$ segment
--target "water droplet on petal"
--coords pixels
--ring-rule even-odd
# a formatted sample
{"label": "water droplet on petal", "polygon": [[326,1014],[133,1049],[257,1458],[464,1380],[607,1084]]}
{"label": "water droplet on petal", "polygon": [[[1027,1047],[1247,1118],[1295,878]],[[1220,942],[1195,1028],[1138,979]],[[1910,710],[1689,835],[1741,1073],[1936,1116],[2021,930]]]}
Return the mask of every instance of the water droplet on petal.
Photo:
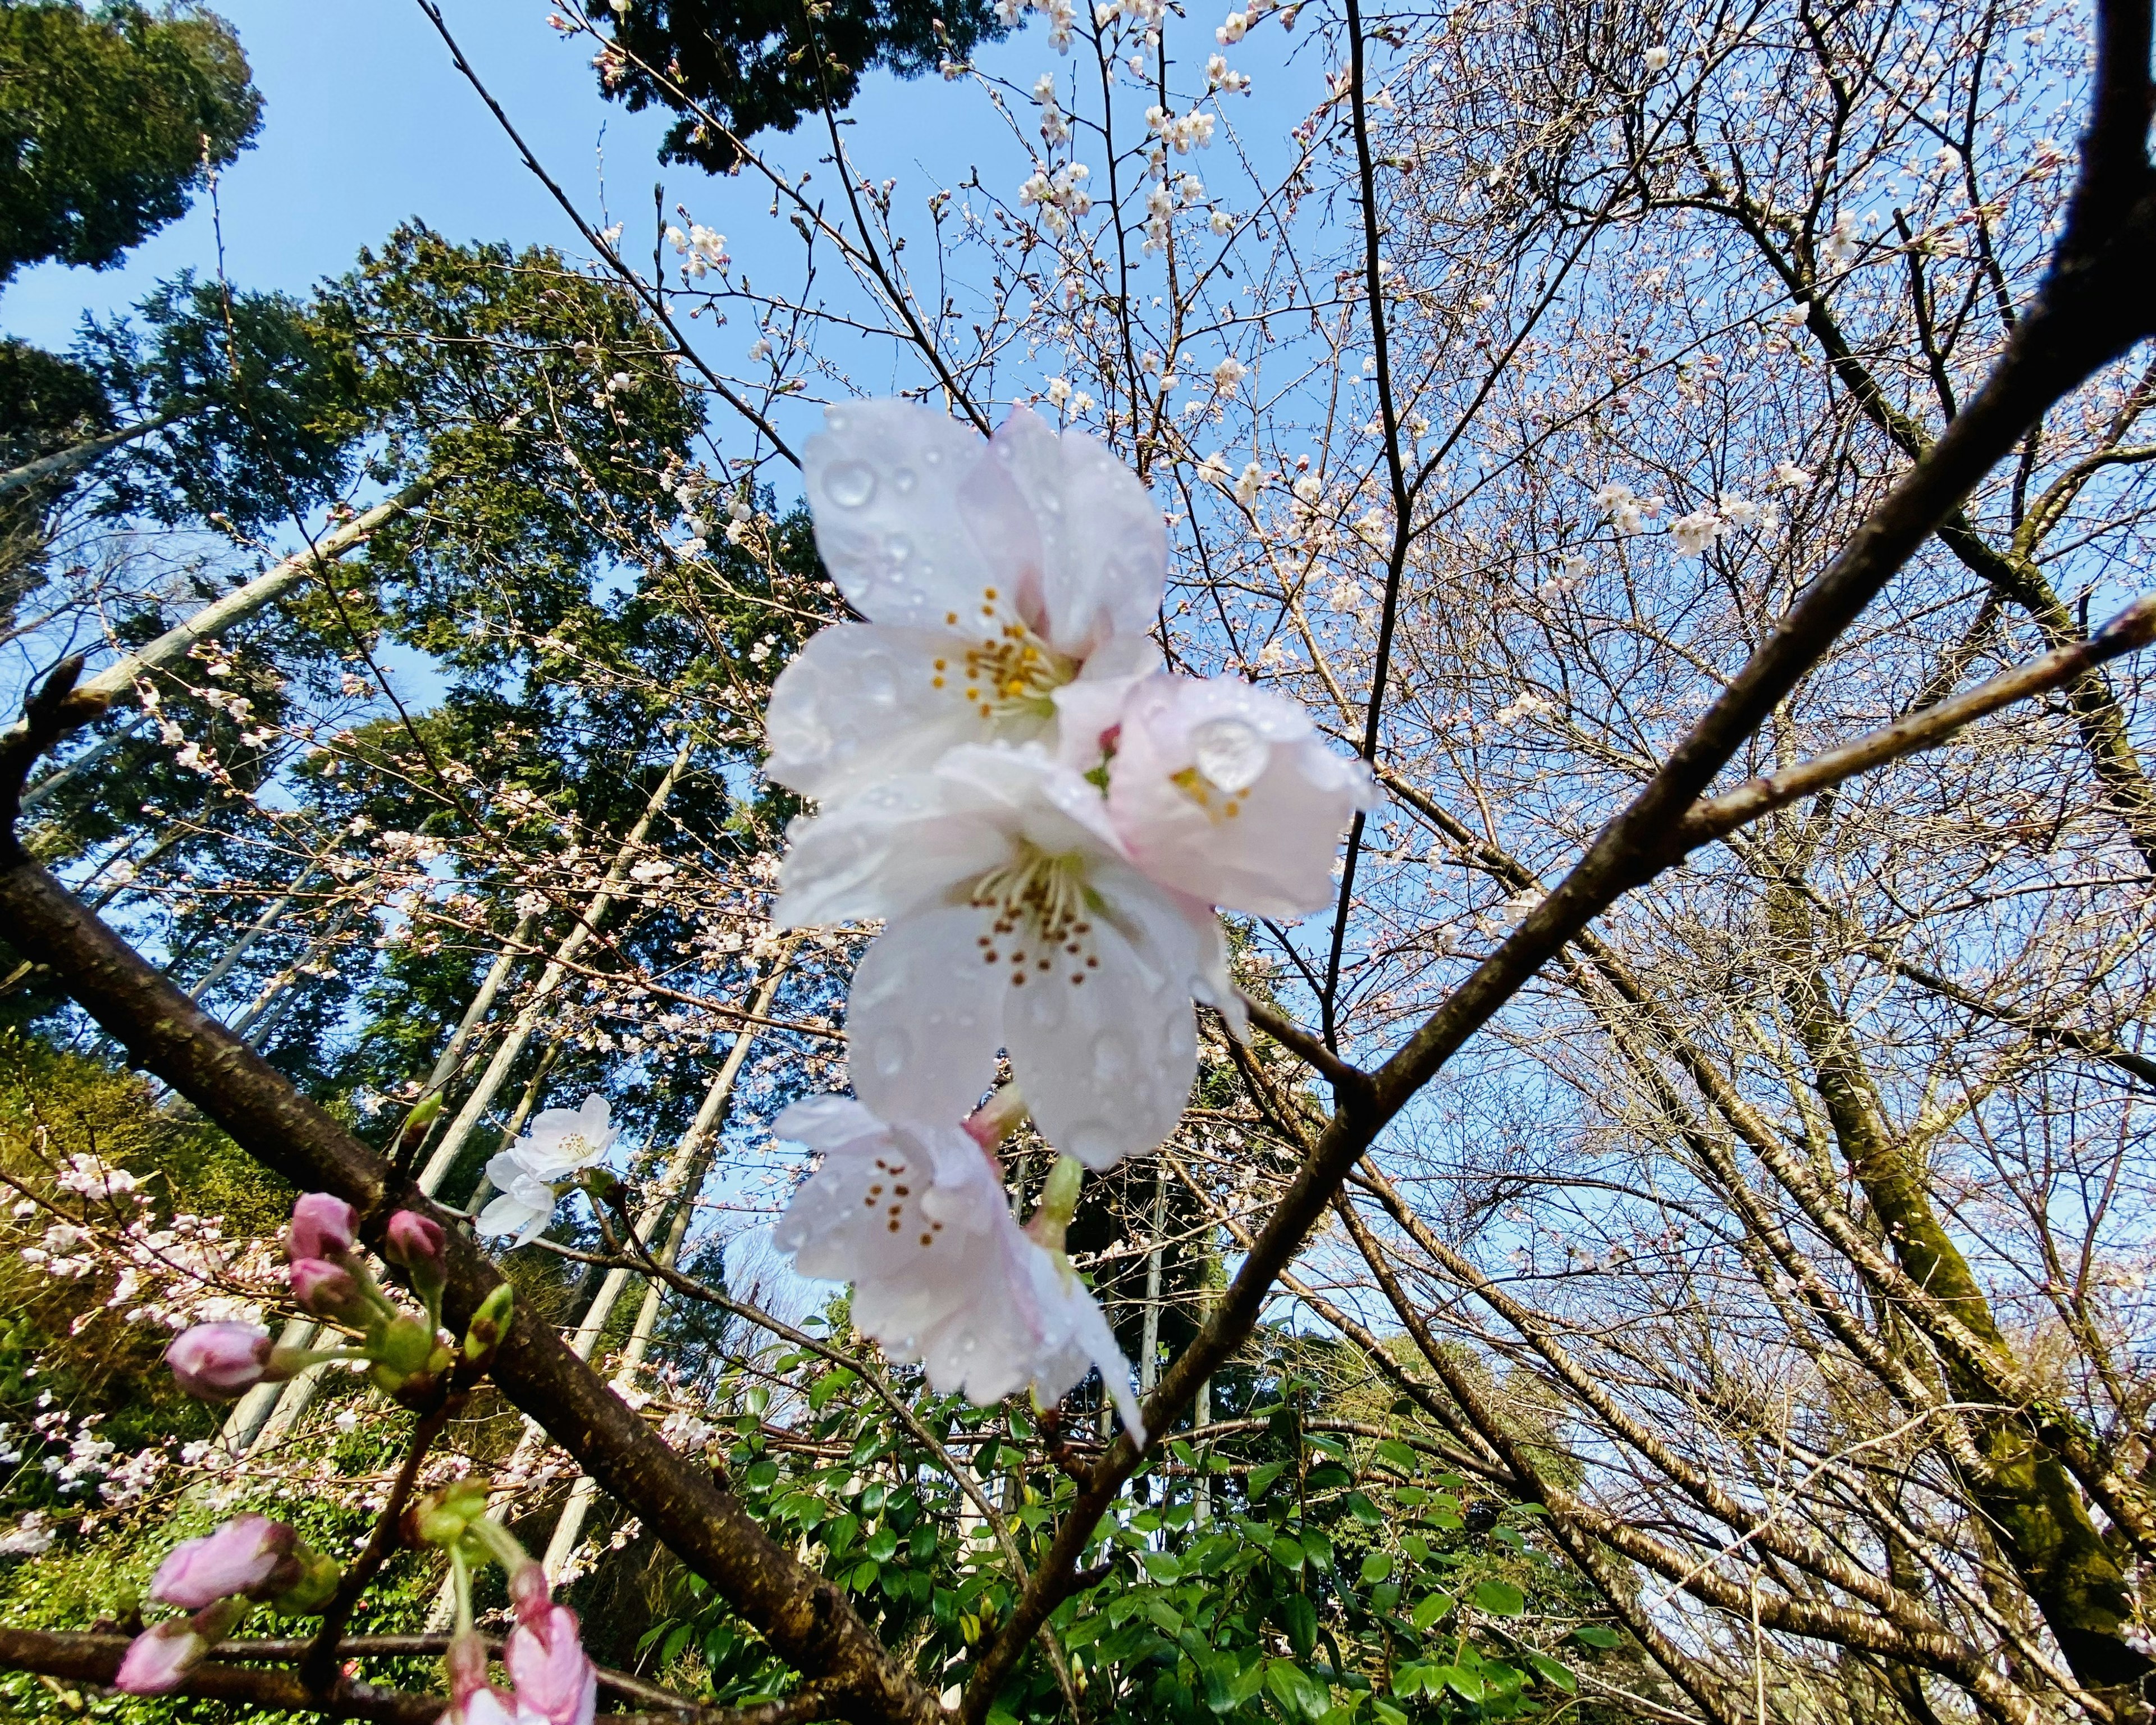
{"label": "water droplet on petal", "polygon": [[1096,1081],[1104,1084],[1120,1084],[1127,1080],[1133,1068],[1130,1049],[1125,1038],[1115,1030],[1103,1030],[1095,1036],[1092,1046],[1093,1075]]}
{"label": "water droplet on petal", "polygon": [[903,1070],[911,1054],[911,1038],[902,1029],[893,1027],[882,1032],[875,1039],[870,1056],[875,1070],[884,1078],[895,1078]]}
{"label": "water droplet on petal", "polygon": [[846,461],[834,465],[824,475],[824,491],[833,502],[844,508],[858,508],[868,503],[873,497],[877,485],[874,470],[862,461]]}
{"label": "water droplet on petal", "polygon": [[895,490],[901,495],[910,493],[914,488],[916,481],[913,470],[909,468],[900,468],[892,475],[892,483]]}
{"label": "water droplet on petal", "polygon": [[1264,773],[1270,753],[1270,745],[1255,726],[1240,719],[1222,717],[1209,721],[1194,728],[1191,736],[1195,763],[1200,773],[1218,789],[1236,793],[1249,789]]}
{"label": "water droplet on petal", "polygon": [[903,564],[911,554],[912,547],[911,540],[904,535],[894,534],[886,539],[883,548],[886,562],[895,567]]}
{"label": "water droplet on petal", "polygon": [[898,695],[898,669],[888,656],[878,655],[865,659],[860,665],[856,689],[859,696],[871,705],[887,707],[896,704]]}
{"label": "water droplet on petal", "polygon": [[1095,1168],[1106,1168],[1117,1159],[1120,1146],[1115,1137],[1099,1122],[1086,1122],[1073,1128],[1070,1135],[1069,1153],[1080,1162]]}

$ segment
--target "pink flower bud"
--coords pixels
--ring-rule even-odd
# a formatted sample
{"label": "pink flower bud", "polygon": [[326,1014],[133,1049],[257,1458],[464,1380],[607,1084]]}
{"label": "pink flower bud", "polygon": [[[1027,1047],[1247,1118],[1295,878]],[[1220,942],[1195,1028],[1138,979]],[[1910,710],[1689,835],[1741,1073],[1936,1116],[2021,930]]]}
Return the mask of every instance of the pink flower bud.
{"label": "pink flower bud", "polygon": [[176,1689],[208,1651],[210,1644],[198,1632],[188,1618],[175,1618],[163,1621],[136,1637],[128,1648],[113,1681],[115,1686],[124,1692],[139,1695],[162,1694]]}
{"label": "pink flower bud", "polygon": [[301,1197],[295,1206],[287,1235],[287,1255],[295,1261],[306,1259],[339,1260],[350,1252],[356,1239],[357,1217],[352,1205],[328,1193],[312,1193]]}
{"label": "pink flower bud", "polygon": [[438,1223],[412,1210],[401,1210],[393,1214],[386,1231],[384,1256],[407,1271],[422,1292],[440,1286],[446,1276],[446,1232]]}
{"label": "pink flower bud", "polygon": [[173,1549],[158,1568],[149,1589],[152,1598],[196,1611],[228,1596],[252,1594],[271,1584],[293,1553],[297,1539],[292,1527],[259,1514],[249,1513],[234,1517],[209,1535],[186,1541]]}
{"label": "pink flower bud", "polygon": [[296,1302],[313,1315],[332,1317],[347,1317],[366,1309],[368,1303],[357,1278],[343,1266],[317,1258],[295,1259],[290,1269],[290,1285]]}
{"label": "pink flower bud", "polygon": [[177,1337],[164,1354],[180,1387],[188,1394],[207,1399],[230,1399],[239,1395],[267,1376],[273,1343],[268,1331],[235,1322],[216,1322],[194,1326]]}
{"label": "pink flower bud", "polygon": [[511,1606],[520,1620],[536,1624],[543,1621],[553,1608],[552,1588],[542,1563],[528,1560],[511,1571],[507,1579],[507,1589]]}
{"label": "pink flower bud", "polygon": [[596,1703],[596,1673],[580,1644],[577,1616],[569,1608],[556,1605],[523,1615],[504,1644],[503,1661],[514,1684],[519,1712],[535,1715],[547,1725],[592,1725]]}
{"label": "pink flower bud", "polygon": [[512,1707],[511,1698],[490,1686],[487,1681],[489,1658],[485,1645],[475,1633],[462,1633],[452,1639],[445,1656],[452,1704],[442,1716],[439,1725],[519,1725],[521,1711]]}

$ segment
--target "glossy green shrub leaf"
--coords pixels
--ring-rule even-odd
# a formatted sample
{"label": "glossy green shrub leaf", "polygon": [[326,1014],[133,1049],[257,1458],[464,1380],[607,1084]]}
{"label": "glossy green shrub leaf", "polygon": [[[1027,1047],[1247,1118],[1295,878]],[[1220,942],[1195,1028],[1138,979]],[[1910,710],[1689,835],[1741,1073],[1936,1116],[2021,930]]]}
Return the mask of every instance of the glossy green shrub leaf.
{"label": "glossy green shrub leaf", "polygon": [[1518,1615],[1524,1608],[1524,1596],[1519,1589],[1510,1583],[1496,1580],[1481,1582],[1474,1589],[1472,1599],[1478,1608],[1494,1615],[1508,1617]]}
{"label": "glossy green shrub leaf", "polygon": [[1291,1595],[1285,1603],[1282,1612],[1283,1626],[1291,1645],[1299,1657],[1306,1659],[1312,1656],[1316,1645],[1317,1623],[1315,1609],[1310,1599],[1305,1594]]}

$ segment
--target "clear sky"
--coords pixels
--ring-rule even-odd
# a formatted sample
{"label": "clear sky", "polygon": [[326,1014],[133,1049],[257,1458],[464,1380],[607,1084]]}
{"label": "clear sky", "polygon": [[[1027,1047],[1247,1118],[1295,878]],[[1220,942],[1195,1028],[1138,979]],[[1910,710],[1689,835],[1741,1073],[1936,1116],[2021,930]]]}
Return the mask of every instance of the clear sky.
{"label": "clear sky", "polygon": [[[211,0],[237,30],[266,104],[259,141],[223,175],[217,196],[228,275],[237,287],[303,293],[409,217],[420,218],[452,239],[557,244],[579,257],[588,249],[467,85],[414,0]],[[757,236],[769,226],[767,187],[752,175],[715,179],[694,168],[660,168],[655,148],[670,116],[651,110],[636,116],[600,98],[586,38],[564,39],[547,26],[548,0],[444,0],[444,10],[461,44],[542,161],[588,215],[627,218],[634,234],[650,222],[653,182],[665,179],[668,208],[685,199],[698,219],[729,234],[739,267],[797,265],[800,250],[790,233],[762,260]],[[892,159],[881,170],[952,187],[974,169],[1013,193],[1030,164],[978,91],[956,92],[933,76],[908,83],[872,73],[854,107],[852,139]],[[119,311],[183,267],[213,272],[218,252],[211,201],[207,198],[105,273],[49,264],[24,272],[0,294],[0,330],[55,349],[67,347],[85,311]],[[1315,83],[1313,68],[1281,64],[1288,42],[1250,41],[1237,62],[1260,76],[1258,98],[1243,114],[1264,154],[1306,110],[1291,89]],[[1044,69],[1069,74],[1078,57],[1058,59],[1037,17],[1012,39],[984,52],[981,62],[1027,89]],[[829,143],[806,131],[796,138],[758,140],[789,168],[819,170]],[[1198,157],[1192,168],[1229,166]]]}

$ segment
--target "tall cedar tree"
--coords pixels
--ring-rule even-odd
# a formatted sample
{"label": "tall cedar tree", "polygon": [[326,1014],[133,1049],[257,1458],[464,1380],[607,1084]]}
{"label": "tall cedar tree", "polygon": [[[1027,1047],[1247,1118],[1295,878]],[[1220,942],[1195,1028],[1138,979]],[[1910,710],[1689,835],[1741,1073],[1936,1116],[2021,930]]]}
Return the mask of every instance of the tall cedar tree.
{"label": "tall cedar tree", "polygon": [[862,71],[872,65],[909,78],[934,67],[944,55],[962,59],[977,43],[1001,33],[988,0],[837,0],[810,7],[800,0],[646,0],[618,16],[607,0],[588,0],[590,15],[611,25],[622,59],[608,56],[601,64],[602,89],[636,112],[655,102],[682,116],[667,132],[660,150],[662,161],[696,164],[714,173],[733,170],[748,139],[766,130],[792,132],[804,114],[848,106],[857,92]]}
{"label": "tall cedar tree", "polygon": [[69,0],[0,0],[0,285],[24,266],[50,259],[105,269],[152,232],[185,213],[192,191],[249,143],[260,126],[261,102],[237,39],[224,21],[192,8],[160,17],[134,3],[110,3],[93,13]]}

